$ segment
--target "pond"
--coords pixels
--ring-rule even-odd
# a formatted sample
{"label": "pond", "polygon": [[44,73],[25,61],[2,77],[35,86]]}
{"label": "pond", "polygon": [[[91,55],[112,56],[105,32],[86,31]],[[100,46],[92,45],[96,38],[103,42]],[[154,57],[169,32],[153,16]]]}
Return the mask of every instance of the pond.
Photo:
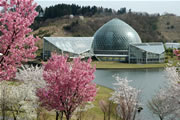
{"label": "pond", "polygon": [[158,120],[158,118],[151,113],[148,109],[146,105],[147,105],[149,99],[150,101],[152,97],[153,97],[160,88],[164,86],[167,81],[167,78],[165,74],[164,69],[121,69],[117,70],[97,70],[95,73],[96,76],[95,81],[97,84],[110,88],[114,89],[113,83],[117,82],[116,81],[112,76],[112,75],[117,74],[124,78],[127,77],[128,80],[132,80],[133,81],[129,84],[131,85],[142,91],[140,97],[141,95],[140,102],[142,103],[143,111],[137,116],[141,118],[141,120]]}

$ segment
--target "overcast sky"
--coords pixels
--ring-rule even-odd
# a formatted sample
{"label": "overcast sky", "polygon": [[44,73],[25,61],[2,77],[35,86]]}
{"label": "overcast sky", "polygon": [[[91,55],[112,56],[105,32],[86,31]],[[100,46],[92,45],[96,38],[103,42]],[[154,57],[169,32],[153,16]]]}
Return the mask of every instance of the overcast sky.
{"label": "overcast sky", "polygon": [[152,1],[146,0],[138,0],[140,1],[132,0],[34,0],[44,8],[48,6],[54,5],[60,3],[73,4],[71,3],[77,4],[83,6],[81,5],[88,6],[86,5],[94,6],[92,5],[101,6],[107,8],[111,8],[117,10],[120,8],[125,7],[128,9],[131,9],[132,11],[139,12],[157,13],[164,14],[165,12],[172,13],[176,14],[176,15],[180,16],[180,0],[175,1],[159,0],[150,0]]}

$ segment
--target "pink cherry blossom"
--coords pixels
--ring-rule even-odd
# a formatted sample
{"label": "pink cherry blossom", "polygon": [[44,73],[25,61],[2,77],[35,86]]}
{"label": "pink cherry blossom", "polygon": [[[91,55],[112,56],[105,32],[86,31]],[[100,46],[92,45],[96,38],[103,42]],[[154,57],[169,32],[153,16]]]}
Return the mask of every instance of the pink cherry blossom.
{"label": "pink cherry blossom", "polygon": [[91,59],[90,58],[87,62],[83,61],[82,62],[80,58],[74,58],[72,63],[67,62],[67,57],[63,56],[59,56],[54,54],[52,57],[47,63],[44,68],[44,72],[43,74],[45,82],[46,80],[47,85],[44,89],[39,89],[38,94],[38,95],[43,106],[50,110],[54,109],[57,111],[62,111],[64,112],[67,119],[68,120],[70,119],[72,114],[76,109],[80,105],[85,102],[92,101],[96,95],[96,85],[91,81],[93,81],[95,77],[94,78],[95,67],[92,67],[90,63],[91,63]]}
{"label": "pink cherry blossom", "polygon": [[9,80],[15,77],[15,74],[17,70],[16,68],[20,66],[23,61],[27,61],[29,58],[33,58],[35,57],[34,52],[38,49],[35,45],[35,43],[38,39],[29,34],[32,30],[28,27],[33,23],[34,19],[38,14],[35,10],[35,9],[37,5],[33,3],[33,0],[0,0],[0,7],[3,8],[0,13],[0,35],[0,53],[4,54],[0,57],[0,81],[5,80]]}
{"label": "pink cherry blossom", "polygon": [[178,50],[173,50],[174,55],[176,55],[180,61],[180,51]]}

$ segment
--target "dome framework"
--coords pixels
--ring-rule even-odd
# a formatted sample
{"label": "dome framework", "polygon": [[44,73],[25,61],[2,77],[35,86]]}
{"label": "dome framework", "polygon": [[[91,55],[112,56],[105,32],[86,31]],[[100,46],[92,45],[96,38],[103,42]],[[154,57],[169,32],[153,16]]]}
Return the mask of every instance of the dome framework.
{"label": "dome framework", "polygon": [[[93,54],[94,52],[95,56],[104,61],[106,61],[110,58],[107,58],[109,54],[109,56],[113,56],[111,55],[115,56],[110,60],[108,61],[111,61],[117,54],[118,58],[120,57],[125,57],[125,60],[128,55],[128,51],[129,47],[130,44],[134,44],[141,43],[141,40],[137,32],[130,26],[126,23],[116,18],[115,18],[105,24],[100,28],[97,31],[94,35],[94,40],[92,46]],[[115,61],[122,61],[119,59],[115,58]],[[107,57],[105,58],[104,56],[105,56]],[[100,57],[101,56],[102,56],[104,57]],[[104,59],[101,59],[102,58]]]}

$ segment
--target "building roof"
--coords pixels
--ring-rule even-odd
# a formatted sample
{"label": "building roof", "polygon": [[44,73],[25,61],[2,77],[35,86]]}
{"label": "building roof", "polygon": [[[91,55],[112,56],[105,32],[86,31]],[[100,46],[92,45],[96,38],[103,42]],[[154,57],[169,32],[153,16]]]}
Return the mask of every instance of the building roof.
{"label": "building roof", "polygon": [[141,40],[137,32],[129,25],[123,21],[119,19],[116,18],[111,20],[105,24],[100,28],[98,29],[94,35],[94,39],[93,44],[94,51],[99,50],[128,50],[129,46],[129,44],[134,43],[141,43]]}
{"label": "building roof", "polygon": [[143,43],[139,44],[131,44],[131,45],[136,47],[142,50],[152,53],[159,54],[163,54],[161,53],[165,52],[164,46],[163,43]]}
{"label": "building roof", "polygon": [[166,48],[176,48],[176,49],[180,48],[180,43],[165,43]]}
{"label": "building roof", "polygon": [[92,43],[93,39],[93,37],[44,37],[44,41],[45,40],[49,42],[55,46],[63,51],[69,52],[71,53],[80,54],[90,50],[91,48]]}

